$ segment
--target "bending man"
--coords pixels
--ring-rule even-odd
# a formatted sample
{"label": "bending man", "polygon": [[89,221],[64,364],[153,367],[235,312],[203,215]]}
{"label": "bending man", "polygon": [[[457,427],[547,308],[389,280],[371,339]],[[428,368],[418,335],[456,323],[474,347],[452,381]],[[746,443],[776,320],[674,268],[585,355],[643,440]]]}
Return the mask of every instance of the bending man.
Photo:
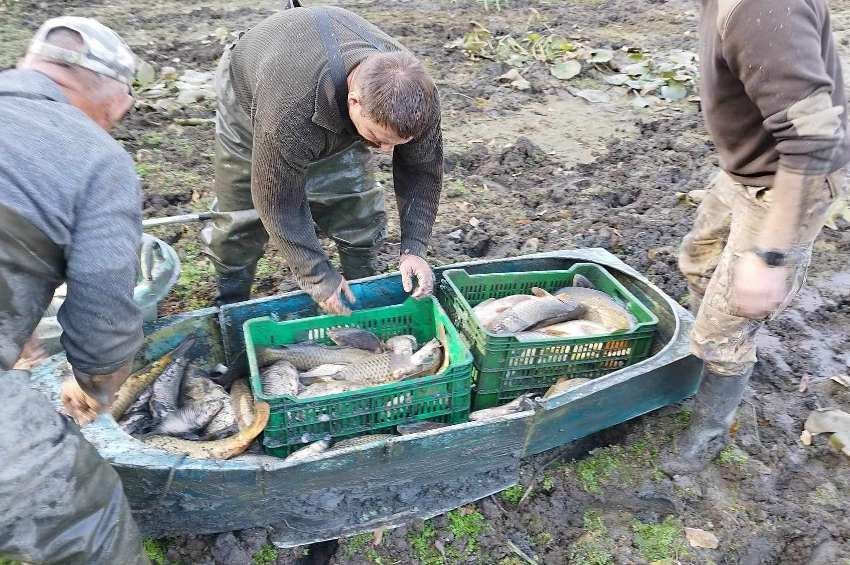
{"label": "bending man", "polygon": [[129,90],[135,63],[128,46],[111,30],[91,19],[61,16],[42,25],[18,69],[0,72],[0,174],[0,378],[4,394],[0,413],[0,556],[38,563],[89,564],[147,563],[118,475],[98,454],[70,420],[57,414],[49,400],[31,388],[26,371],[12,370],[59,284],[67,282],[67,297],[57,315],[63,330],[62,343],[73,371],[62,387],[62,399],[67,412],[85,424],[110,406],[118,389],[129,374],[130,364],[142,340],[141,315],[132,298],[138,267],[137,250],[141,235],[141,196],[132,159],[106,131],[116,124],[134,103]]}
{"label": "bending man", "polygon": [[[423,258],[436,214],[442,181],[442,144],[439,103],[436,88],[420,62],[387,34],[349,11],[333,7],[297,8],[276,13],[248,31],[226,50],[218,66],[215,171],[216,209],[226,213],[205,229],[203,237],[218,274],[218,304],[248,299],[257,263],[269,235],[282,252],[299,285],[328,312],[348,312],[343,296],[351,297],[346,280],[375,274],[373,259],[386,230],[383,195],[368,169],[369,147],[393,153],[393,177],[400,218],[401,238],[400,268],[407,292],[413,290],[412,277],[418,280],[417,296],[432,292],[433,274]],[[342,276],[331,265],[317,237],[313,221],[336,242],[342,266]]]}

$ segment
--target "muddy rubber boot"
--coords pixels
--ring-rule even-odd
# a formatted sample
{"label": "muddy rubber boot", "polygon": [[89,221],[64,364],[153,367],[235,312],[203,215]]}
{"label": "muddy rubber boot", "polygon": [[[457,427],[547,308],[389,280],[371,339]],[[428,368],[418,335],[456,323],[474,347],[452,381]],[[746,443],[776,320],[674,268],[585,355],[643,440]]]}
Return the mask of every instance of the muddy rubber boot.
{"label": "muddy rubber boot", "polygon": [[215,298],[215,303],[218,307],[225,305],[245,301],[249,299],[256,269],[256,264],[242,269],[226,273],[219,273],[217,279],[217,286],[218,292]]}
{"label": "muddy rubber boot", "polygon": [[375,248],[363,248],[338,246],[338,250],[340,257],[341,268],[343,276],[349,281],[366,277],[373,276],[377,273],[375,265],[376,252]]}
{"label": "muddy rubber boot", "polygon": [[739,404],[752,372],[752,368],[743,374],[732,376],[720,375],[704,369],[701,386],[695,398],[695,403],[690,425],[681,438],[676,442],[677,450],[663,459],[660,468],[670,476],[699,472],[715,457],[725,444],[726,436],[733,422]]}

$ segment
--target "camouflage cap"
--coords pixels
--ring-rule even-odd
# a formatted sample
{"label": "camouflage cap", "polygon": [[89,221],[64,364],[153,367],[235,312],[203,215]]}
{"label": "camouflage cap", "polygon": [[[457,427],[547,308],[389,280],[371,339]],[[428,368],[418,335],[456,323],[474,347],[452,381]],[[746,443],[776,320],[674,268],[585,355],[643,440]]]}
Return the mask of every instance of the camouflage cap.
{"label": "camouflage cap", "polygon": [[[131,50],[118,34],[106,26],[91,18],[63,16],[47,20],[37,31],[28,49],[28,53],[34,54],[49,60],[80,66],[96,73],[119,81],[128,85],[132,85],[135,69],[135,59]],[[64,28],[69,29],[78,33],[82,39],[83,46],[81,51],[67,49],[45,42],[50,31]]]}

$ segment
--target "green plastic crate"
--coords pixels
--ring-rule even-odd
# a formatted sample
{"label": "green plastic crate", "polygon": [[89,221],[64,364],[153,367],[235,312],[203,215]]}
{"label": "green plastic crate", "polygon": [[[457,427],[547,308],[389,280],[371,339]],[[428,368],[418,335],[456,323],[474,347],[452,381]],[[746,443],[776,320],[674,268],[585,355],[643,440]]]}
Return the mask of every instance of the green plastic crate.
{"label": "green plastic crate", "polygon": [[[247,320],[243,327],[250,370],[250,382],[255,398],[270,403],[271,415],[261,440],[266,454],[284,457],[309,442],[321,439],[329,435],[337,440],[372,433],[385,432],[399,424],[422,420],[430,420],[455,424],[467,421],[470,408],[472,376],[472,357],[462,338],[436,299],[429,297],[421,300],[410,299],[399,305],[355,311],[349,316],[327,315],[288,321],[276,321],[267,317]],[[444,328],[450,357],[447,369],[435,375],[342,393],[303,399],[287,396],[268,396],[262,390],[255,348],[309,341],[331,344],[326,330],[341,326],[358,327],[370,330],[382,339],[401,334],[413,334],[421,345],[436,337],[439,327]]]}
{"label": "green plastic crate", "polygon": [[[565,271],[549,271],[471,275],[462,269],[445,271],[440,287],[440,299],[451,319],[470,342],[474,360],[474,377],[476,384],[473,409],[489,408],[511,400],[526,392],[542,393],[560,378],[595,378],[646,358],[650,352],[658,318],[601,266],[582,262]],[[632,331],[585,338],[557,338],[523,341],[511,336],[498,336],[484,329],[472,312],[473,307],[488,298],[500,298],[515,294],[530,294],[532,287],[539,287],[551,292],[571,284],[576,274],[584,275],[600,290],[621,300],[639,322]]]}

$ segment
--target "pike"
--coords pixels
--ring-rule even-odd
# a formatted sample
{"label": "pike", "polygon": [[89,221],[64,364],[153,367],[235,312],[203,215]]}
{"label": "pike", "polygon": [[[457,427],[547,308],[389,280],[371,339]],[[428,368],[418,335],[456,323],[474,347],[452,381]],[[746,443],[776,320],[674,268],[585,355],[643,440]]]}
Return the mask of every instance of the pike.
{"label": "pike", "polygon": [[156,380],[174,360],[184,355],[194,345],[195,339],[192,335],[185,339],[174,349],[144,369],[130,375],[120,389],[110,411],[113,418],[118,420],[128,408],[148,386]]}
{"label": "pike", "polygon": [[188,455],[190,457],[201,459],[228,459],[244,452],[265,427],[268,421],[270,413],[269,403],[259,402],[255,406],[255,418],[249,427],[232,436],[222,439],[211,441],[194,441],[164,436],[150,436],[141,440],[148,446],[161,449],[173,453]]}

